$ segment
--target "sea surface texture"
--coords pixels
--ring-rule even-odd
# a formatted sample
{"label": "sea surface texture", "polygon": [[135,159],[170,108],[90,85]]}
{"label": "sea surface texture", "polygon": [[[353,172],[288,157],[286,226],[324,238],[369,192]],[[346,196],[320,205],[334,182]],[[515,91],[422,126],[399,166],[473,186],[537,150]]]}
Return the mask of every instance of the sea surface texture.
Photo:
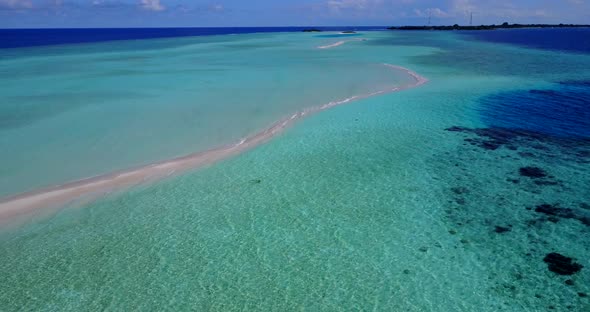
{"label": "sea surface texture", "polygon": [[55,45],[25,44],[0,50],[0,198],[234,143],[295,112],[360,95],[366,95],[411,83],[412,76],[383,64],[403,66],[429,79],[419,87],[362,98],[303,118],[267,142],[234,157],[160,181],[120,190],[87,204],[76,203],[2,227],[0,245],[0,311],[190,310],[209,311],[373,310],[378,311],[590,311],[590,54],[588,29],[535,30],[529,29],[471,33],[362,31],[356,36],[287,32],[200,36]]}
{"label": "sea surface texture", "polygon": [[303,109],[387,89],[408,83],[412,77],[383,65],[379,59],[355,57],[355,47],[360,41],[349,42],[351,46],[334,52],[316,47],[335,41],[304,34],[272,33],[217,36],[204,36],[168,39],[113,41],[97,43],[0,50],[0,81],[2,100],[0,111],[0,150],[8,151],[0,154],[0,196],[22,193],[183,155],[233,143],[279,120]]}

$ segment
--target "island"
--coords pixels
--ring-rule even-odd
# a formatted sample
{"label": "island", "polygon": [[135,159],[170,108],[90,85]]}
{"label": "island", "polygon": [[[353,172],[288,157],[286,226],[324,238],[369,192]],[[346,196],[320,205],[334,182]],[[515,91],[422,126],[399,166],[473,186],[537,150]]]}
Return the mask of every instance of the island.
{"label": "island", "polygon": [[510,24],[506,22],[500,25],[493,25],[465,26],[461,26],[457,24],[450,26],[398,26],[400,27],[393,26],[386,29],[393,30],[438,30],[442,31],[465,30],[486,30],[507,29],[530,28],[581,28],[590,27],[590,25],[570,24]]}
{"label": "island", "polygon": [[302,32],[322,32],[322,30],[315,28],[311,28],[307,29],[303,29]]}

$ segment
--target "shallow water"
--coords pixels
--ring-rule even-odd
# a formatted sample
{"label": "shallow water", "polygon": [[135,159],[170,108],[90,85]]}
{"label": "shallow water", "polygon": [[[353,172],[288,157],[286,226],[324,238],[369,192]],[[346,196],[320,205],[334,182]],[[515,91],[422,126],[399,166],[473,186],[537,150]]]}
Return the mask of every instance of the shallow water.
{"label": "shallow water", "polygon": [[[379,63],[353,58],[355,49],[344,47],[337,51],[316,51],[317,46],[333,41],[304,34],[248,34],[237,36],[218,36],[140,41],[98,43],[57,47],[52,46],[22,49],[22,54],[0,59],[2,70],[0,81],[3,102],[0,109],[0,149],[7,152],[0,155],[4,170],[0,174],[0,196],[7,196],[183,155],[235,142],[269,126],[276,121],[302,109],[406,84],[411,77],[393,71]],[[9,49],[7,53],[14,55],[18,49]],[[362,42],[350,42],[349,46],[358,46]]]}
{"label": "shallow water", "polygon": [[[546,124],[548,117],[531,114],[531,105],[520,105],[523,92],[560,88],[559,81],[587,81],[589,73],[580,70],[564,71],[559,69],[590,68],[590,56],[472,41],[449,33],[426,34],[420,41],[415,33],[376,32],[364,35],[369,41],[347,43],[328,52],[311,50],[329,63],[338,56],[369,64],[390,63],[405,66],[431,79],[427,86],[359,101],[311,116],[268,143],[239,156],[195,172],[109,196],[86,207],[66,209],[50,217],[38,218],[4,233],[0,242],[0,303],[8,310],[58,309],[83,310],[109,309],[228,310],[300,310],[491,311],[582,311],[590,309],[590,272],[587,218],[590,214],[590,145],[583,122],[564,111],[554,123]],[[571,275],[557,275],[542,259],[554,251],[585,267]],[[583,110],[589,108],[582,96],[566,93]],[[298,44],[314,47],[317,37],[307,37]],[[533,92],[535,102],[552,104]],[[552,209],[537,209],[546,203]]]}

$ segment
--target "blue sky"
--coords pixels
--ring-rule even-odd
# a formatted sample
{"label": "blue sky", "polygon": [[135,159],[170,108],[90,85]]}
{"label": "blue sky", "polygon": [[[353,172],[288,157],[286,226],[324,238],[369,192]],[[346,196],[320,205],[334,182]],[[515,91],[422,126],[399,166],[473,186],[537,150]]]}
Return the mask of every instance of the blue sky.
{"label": "blue sky", "polygon": [[428,16],[432,16],[432,24],[469,24],[469,12],[473,12],[474,24],[487,24],[507,22],[534,23],[590,23],[590,0],[387,0],[213,0],[209,1],[167,0],[0,0],[0,28],[35,27],[136,27],[181,26],[209,27],[222,26],[292,26],[315,25],[323,26],[338,25],[423,25],[427,23]]}

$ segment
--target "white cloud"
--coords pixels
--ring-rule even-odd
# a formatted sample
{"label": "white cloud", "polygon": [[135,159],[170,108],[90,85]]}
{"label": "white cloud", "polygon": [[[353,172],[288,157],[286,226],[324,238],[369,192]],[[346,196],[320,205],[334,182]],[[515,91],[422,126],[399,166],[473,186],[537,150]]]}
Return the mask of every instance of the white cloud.
{"label": "white cloud", "polygon": [[160,2],[160,0],[141,0],[141,6],[144,10],[155,11],[162,11],[166,9]]}
{"label": "white cloud", "polygon": [[328,7],[335,9],[352,8],[356,8],[360,9],[364,8],[366,1],[367,0],[331,0],[327,2]]}
{"label": "white cloud", "polygon": [[5,9],[29,9],[33,8],[33,4],[32,1],[28,0],[0,0],[0,9],[4,8]]}
{"label": "white cloud", "polygon": [[416,9],[414,11],[415,15],[421,17],[431,17],[444,18],[451,17],[451,14],[439,8],[429,8],[424,10]]}
{"label": "white cloud", "polygon": [[477,8],[478,7],[469,0],[453,0],[452,5],[452,12],[458,15],[467,15],[476,10]]}
{"label": "white cloud", "polygon": [[584,12],[590,12],[590,0],[545,0],[539,1],[525,0],[386,0],[304,0],[301,6],[292,10],[300,14],[305,12],[307,20],[314,22],[326,20],[333,24],[355,23],[372,24],[421,24],[431,15],[433,24],[468,24],[473,13],[473,23],[477,25],[482,24],[495,24],[504,22],[515,23],[590,23],[590,15]]}
{"label": "white cloud", "polygon": [[209,10],[215,12],[221,12],[225,10],[225,7],[221,4],[214,4],[209,7]]}
{"label": "white cloud", "polygon": [[360,11],[378,7],[384,4],[384,0],[330,0],[326,2],[327,7],[334,11],[347,10],[351,10]]}
{"label": "white cloud", "polygon": [[[539,18],[543,18],[548,21],[559,16],[564,17],[571,14],[567,12],[566,3],[551,5],[546,4],[548,3],[521,1],[523,2],[507,1],[494,1],[494,2],[482,0],[452,0],[450,8],[450,13],[457,17],[464,16],[469,16],[472,12],[474,17],[478,19],[477,24],[481,18],[485,21],[494,21],[499,22],[507,20],[512,20],[512,22],[517,22],[538,21]],[[585,0],[565,0],[572,5],[583,5]],[[559,14],[554,14],[559,11]]]}

